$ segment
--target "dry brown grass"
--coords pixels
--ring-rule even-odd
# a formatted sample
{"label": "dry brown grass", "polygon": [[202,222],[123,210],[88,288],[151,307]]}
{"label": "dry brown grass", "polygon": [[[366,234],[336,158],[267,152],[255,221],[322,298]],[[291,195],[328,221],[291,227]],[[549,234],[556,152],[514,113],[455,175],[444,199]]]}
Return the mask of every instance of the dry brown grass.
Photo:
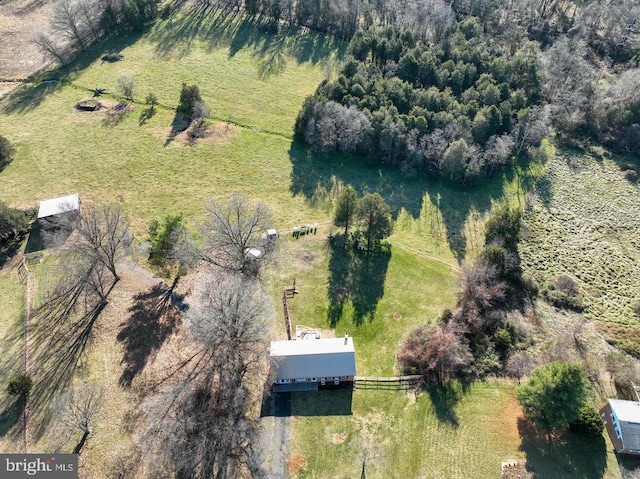
{"label": "dry brown grass", "polygon": [[305,459],[302,455],[298,454],[294,454],[287,458],[287,467],[289,472],[292,477],[296,477],[299,471],[305,468],[307,464]]}
{"label": "dry brown grass", "polygon": [[[0,50],[0,80],[24,78],[44,67],[47,63],[45,59],[32,41],[36,33],[49,33],[49,22],[53,9],[54,2],[47,0],[7,0],[0,3]],[[19,84],[8,82],[0,82],[0,98]]]}

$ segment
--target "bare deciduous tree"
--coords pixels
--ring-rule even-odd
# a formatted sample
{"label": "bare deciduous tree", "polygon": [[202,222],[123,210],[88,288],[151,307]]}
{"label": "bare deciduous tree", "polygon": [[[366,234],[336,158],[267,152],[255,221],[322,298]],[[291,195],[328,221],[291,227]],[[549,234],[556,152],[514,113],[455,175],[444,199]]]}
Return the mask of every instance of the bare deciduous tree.
{"label": "bare deciduous tree", "polygon": [[181,369],[186,372],[167,390],[148,401],[146,409],[152,425],[148,432],[150,450],[154,452],[153,473],[160,477],[214,478],[219,479],[239,477],[249,471],[253,477],[265,477],[259,466],[252,447],[256,440],[256,422],[247,416],[252,403],[252,383],[262,376],[260,362],[266,349],[267,331],[266,318],[270,311],[269,304],[257,281],[243,276],[223,272],[220,277],[211,278],[199,286],[198,302],[190,311],[190,335],[198,352],[189,360],[189,367]]}
{"label": "bare deciduous tree", "polygon": [[225,204],[210,199],[206,206],[207,218],[200,229],[205,242],[203,246],[196,245],[192,238],[186,235],[177,243],[175,256],[182,258],[188,258],[205,261],[230,272],[237,272],[247,275],[256,275],[259,271],[260,265],[272,257],[274,244],[264,236],[270,224],[271,213],[264,203],[253,203],[245,196],[233,194]]}
{"label": "bare deciduous tree", "polygon": [[128,222],[120,208],[112,206],[102,206],[94,210],[86,211],[81,214],[76,228],[81,240],[74,243],[73,248],[79,253],[104,265],[113,276],[115,281],[119,280],[116,267],[116,263],[123,255],[131,240]]}
{"label": "bare deciduous tree", "polygon": [[446,383],[470,365],[473,360],[469,348],[461,337],[446,328],[427,323],[418,326],[408,331],[403,338],[398,349],[397,358],[403,371],[410,374],[422,374],[426,380],[433,381],[441,384]]}
{"label": "bare deciduous tree", "polygon": [[101,3],[90,0],[80,0],[77,5],[78,11],[84,25],[86,25],[87,30],[91,32],[92,40],[95,41],[99,40],[101,35],[100,26],[100,16],[102,12]]}
{"label": "bare deciduous tree", "polygon": [[86,26],[82,19],[82,13],[77,3],[70,0],[64,0],[56,5],[51,21],[51,27],[56,33],[66,37],[76,44],[81,50],[85,49],[87,44],[86,33]]}
{"label": "bare deciduous tree", "polygon": [[65,52],[64,48],[59,46],[52,38],[45,34],[41,32],[33,41],[43,55],[48,58],[52,60],[57,61],[62,65],[66,64]]}
{"label": "bare deciduous tree", "polygon": [[79,454],[86,441],[91,431],[91,425],[100,411],[103,403],[104,390],[98,386],[90,385],[86,385],[78,388],[73,388],[57,396],[52,405],[53,415],[58,423],[62,433],[70,435],[80,430],[83,434],[80,440],[74,449],[73,454]]}

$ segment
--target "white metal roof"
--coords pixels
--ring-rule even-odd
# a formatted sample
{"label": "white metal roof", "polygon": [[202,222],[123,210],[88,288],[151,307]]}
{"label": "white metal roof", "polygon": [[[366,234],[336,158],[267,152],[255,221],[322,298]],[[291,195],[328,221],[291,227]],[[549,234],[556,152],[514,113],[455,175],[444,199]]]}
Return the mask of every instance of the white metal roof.
{"label": "white metal roof", "polygon": [[286,341],[272,341],[270,350],[272,357],[281,356],[294,356],[314,354],[327,354],[349,352],[355,352],[352,337],[346,338],[329,338],[305,341],[294,340]]}
{"label": "white metal roof", "polygon": [[607,399],[610,405],[612,410],[618,419],[620,421],[636,423],[640,424],[640,402],[615,399]]}
{"label": "white metal roof", "polygon": [[80,209],[79,202],[79,198],[78,193],[74,194],[52,199],[41,201],[40,204],[38,214],[38,218],[42,218],[66,212],[78,210]]}
{"label": "white metal roof", "polygon": [[277,233],[276,229],[267,229],[267,235],[271,236],[273,235],[277,235]]}
{"label": "white metal roof", "polygon": [[281,379],[334,377],[355,375],[355,352],[352,338],[331,338],[312,340],[271,341],[270,352],[272,368],[276,378]]}

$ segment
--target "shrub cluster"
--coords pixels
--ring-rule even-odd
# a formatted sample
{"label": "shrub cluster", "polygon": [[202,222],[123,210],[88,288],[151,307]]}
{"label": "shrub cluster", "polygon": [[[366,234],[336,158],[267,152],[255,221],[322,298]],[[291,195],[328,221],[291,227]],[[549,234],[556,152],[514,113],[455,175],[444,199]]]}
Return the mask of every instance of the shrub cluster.
{"label": "shrub cluster", "polygon": [[528,293],[522,275],[517,249],[521,216],[520,211],[503,206],[496,211],[487,223],[485,234],[485,247],[475,263],[464,269],[462,276],[462,289],[456,309],[452,312],[443,315],[441,326],[435,329],[430,325],[422,325],[407,332],[400,344],[397,355],[400,368],[405,372],[413,374],[423,374],[429,380],[446,381],[455,376],[481,376],[502,371],[519,338],[515,327],[507,320],[507,311],[522,306],[524,298]]}
{"label": "shrub cluster", "polygon": [[579,294],[579,291],[577,285],[573,279],[566,275],[561,275],[557,278],[555,283],[545,285],[542,290],[542,295],[549,303],[558,308],[568,309],[578,312],[582,312],[585,306]]}
{"label": "shrub cluster", "polygon": [[0,172],[12,161],[16,151],[12,144],[4,136],[0,136]]}

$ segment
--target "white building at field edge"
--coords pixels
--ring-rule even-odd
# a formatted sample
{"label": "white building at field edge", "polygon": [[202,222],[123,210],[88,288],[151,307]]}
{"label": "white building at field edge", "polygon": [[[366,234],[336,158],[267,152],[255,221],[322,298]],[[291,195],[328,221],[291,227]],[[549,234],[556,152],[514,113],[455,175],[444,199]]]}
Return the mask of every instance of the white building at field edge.
{"label": "white building at field edge", "polygon": [[40,201],[37,220],[42,221],[46,221],[52,217],[55,216],[76,211],[80,212],[80,203],[78,193],[74,194],[42,201]]}
{"label": "white building at field edge", "polygon": [[344,338],[333,338],[283,341],[272,341],[270,348],[270,374],[274,392],[317,390],[319,386],[334,386],[346,383],[353,383],[356,373],[354,344],[351,337],[346,334]]}

